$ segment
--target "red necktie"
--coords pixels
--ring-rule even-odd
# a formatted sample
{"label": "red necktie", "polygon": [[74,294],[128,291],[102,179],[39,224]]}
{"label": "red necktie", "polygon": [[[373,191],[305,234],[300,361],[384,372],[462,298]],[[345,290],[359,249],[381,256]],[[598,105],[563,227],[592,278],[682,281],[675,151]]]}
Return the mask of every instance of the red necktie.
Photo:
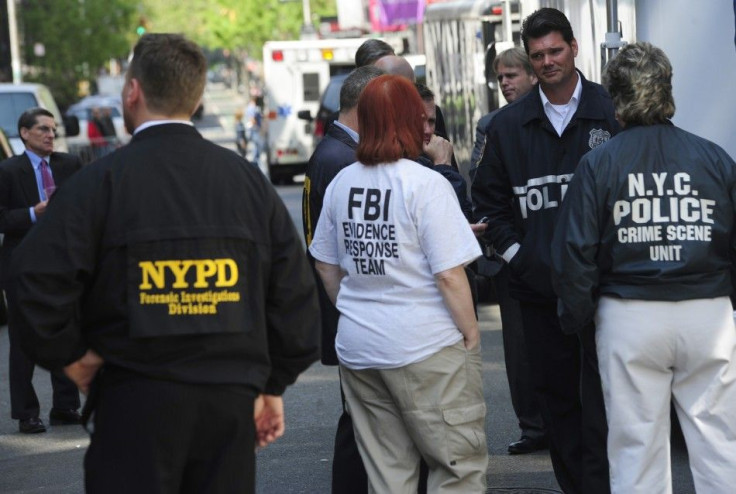
{"label": "red necktie", "polygon": [[51,194],[49,192],[53,193],[55,189],[55,183],[53,178],[50,172],[49,167],[46,161],[42,159],[40,164],[42,181],[42,185],[47,200]]}

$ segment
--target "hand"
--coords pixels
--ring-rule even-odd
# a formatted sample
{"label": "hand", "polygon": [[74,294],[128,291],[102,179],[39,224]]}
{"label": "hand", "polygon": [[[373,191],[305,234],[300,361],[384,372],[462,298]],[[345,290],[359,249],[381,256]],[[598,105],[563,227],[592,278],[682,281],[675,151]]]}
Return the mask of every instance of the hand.
{"label": "hand", "polygon": [[434,165],[448,165],[451,163],[453,150],[452,145],[449,141],[441,137],[434,135],[432,135],[430,142],[423,145],[423,152],[433,161]]}
{"label": "hand", "polygon": [[471,223],[470,225],[471,229],[476,237],[481,237],[486,230],[488,225],[486,224],[488,223]]}
{"label": "hand", "polygon": [[67,377],[75,383],[78,388],[83,394],[87,395],[91,383],[100,367],[105,363],[101,356],[92,350],[88,350],[83,357],[67,366],[63,370]]}
{"label": "hand", "polygon": [[476,348],[480,343],[480,334],[477,328],[469,333],[469,337],[468,335],[464,335],[464,343],[466,350],[470,351]]}
{"label": "hand", "polygon": [[285,427],[283,401],[281,396],[261,394],[256,399],[254,405],[254,417],[256,432],[256,445],[259,447],[264,447],[273,442],[284,434]]}
{"label": "hand", "polygon": [[34,208],[34,212],[37,217],[41,215],[46,212],[48,201],[47,199],[46,201],[42,201],[35,205]]}

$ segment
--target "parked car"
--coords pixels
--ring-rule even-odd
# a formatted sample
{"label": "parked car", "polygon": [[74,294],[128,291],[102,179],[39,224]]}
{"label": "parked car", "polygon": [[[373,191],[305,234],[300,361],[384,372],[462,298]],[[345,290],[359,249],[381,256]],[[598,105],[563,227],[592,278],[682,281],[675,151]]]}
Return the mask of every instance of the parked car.
{"label": "parked car", "polygon": [[[122,112],[122,107],[120,99],[114,96],[92,95],[86,97],[69,107],[65,115],[76,117],[79,123],[80,131],[77,136],[67,139],[70,152],[78,155],[85,164],[110,152],[129,141],[130,136],[125,128]],[[99,113],[95,120],[94,116],[95,112]]]}
{"label": "parked car", "polygon": [[55,149],[64,152],[68,151],[67,137],[76,136],[79,132],[78,120],[74,117],[62,117],[57,105],[53,97],[47,87],[41,84],[25,83],[20,84],[10,83],[0,83],[0,126],[8,138],[14,153],[19,154],[23,152],[25,148],[18,133],[17,125],[20,115],[29,108],[42,107],[50,111],[54,116],[57,127]]}

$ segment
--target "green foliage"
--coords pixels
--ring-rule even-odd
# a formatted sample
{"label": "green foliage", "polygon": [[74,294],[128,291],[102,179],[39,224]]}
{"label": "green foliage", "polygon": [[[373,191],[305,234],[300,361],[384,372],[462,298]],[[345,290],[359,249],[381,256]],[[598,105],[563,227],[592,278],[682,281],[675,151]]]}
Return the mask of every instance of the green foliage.
{"label": "green foliage", "polygon": [[[246,50],[253,58],[260,58],[262,54],[262,46],[265,41],[275,39],[298,39],[303,19],[302,1],[258,0],[143,0],[145,14],[150,22],[150,30],[154,32],[181,32],[207,48],[213,49],[220,48],[231,50]],[[321,15],[336,15],[335,0],[310,0],[310,6],[313,20],[315,24]]]}
{"label": "green foliage", "polygon": [[[134,29],[137,23],[136,10],[137,0],[23,0],[18,12],[23,34],[23,59],[26,66],[30,67],[30,73],[24,75],[24,80],[41,82],[49,86],[60,106],[64,107],[78,99],[79,82],[92,78],[112,58],[125,58],[130,50],[135,37]],[[34,46],[40,42],[45,48],[45,56],[34,55]]]}
{"label": "green foliage", "polygon": [[[240,53],[247,52],[252,58],[261,58],[263,42],[274,39],[298,39],[303,19],[302,0],[280,0],[21,0],[18,11],[23,39],[23,64],[30,69],[24,75],[24,80],[42,82],[50,87],[61,107],[67,106],[78,98],[78,89],[81,81],[92,80],[101,68],[112,58],[125,58],[138,38],[136,32],[142,18],[147,32],[181,32],[208,49],[225,49]],[[315,24],[321,15],[336,15],[336,0],[310,0],[312,19]],[[45,48],[45,56],[34,55],[34,46],[40,42]]]}

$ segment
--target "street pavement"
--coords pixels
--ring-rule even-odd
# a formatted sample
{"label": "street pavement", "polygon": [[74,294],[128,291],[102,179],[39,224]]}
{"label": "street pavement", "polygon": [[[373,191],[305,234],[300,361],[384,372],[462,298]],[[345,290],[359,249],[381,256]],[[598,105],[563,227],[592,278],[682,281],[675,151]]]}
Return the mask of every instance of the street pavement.
{"label": "street pavement", "polygon": [[[284,437],[258,453],[257,492],[265,494],[329,493],[334,431],[340,412],[340,401],[337,369],[316,363],[285,394],[287,429]],[[51,492],[58,493],[83,493],[83,456],[89,441],[84,429],[77,426],[55,426],[42,434],[24,435],[17,432],[17,421],[10,420],[7,366],[1,366],[0,381],[0,493],[18,492],[31,493]],[[482,305],[479,311],[482,334],[484,389],[488,408],[487,421],[488,444],[491,456],[488,469],[489,487],[531,487],[553,489],[557,487],[546,452],[523,456],[508,456],[506,446],[518,437],[507,388],[501,339],[499,311],[496,305]],[[38,367],[33,382],[41,400],[42,418],[46,421],[51,404],[51,389],[49,374]],[[7,362],[8,346],[7,329],[3,327],[0,331],[0,362]]]}
{"label": "street pavement", "polygon": [[[339,382],[336,368],[315,363],[285,394],[287,428],[284,437],[257,454],[257,492],[261,494],[316,494],[329,493],[334,431],[340,412]],[[83,492],[83,457],[89,442],[86,432],[80,426],[54,426],[44,434],[24,435],[17,432],[17,421],[10,420],[10,410],[7,371],[8,346],[7,327],[0,330],[0,404],[0,493],[46,493],[75,494]],[[488,410],[486,424],[489,453],[488,476],[489,492],[542,493],[559,492],[546,451],[528,455],[511,456],[506,453],[507,445],[518,438],[519,434],[511,406],[505,372],[498,305],[485,304],[478,307],[482,340],[484,393]],[[674,494],[694,494],[683,446],[674,448]],[[33,381],[42,406],[42,417],[46,422],[51,404],[51,388],[48,373],[38,367]]]}

